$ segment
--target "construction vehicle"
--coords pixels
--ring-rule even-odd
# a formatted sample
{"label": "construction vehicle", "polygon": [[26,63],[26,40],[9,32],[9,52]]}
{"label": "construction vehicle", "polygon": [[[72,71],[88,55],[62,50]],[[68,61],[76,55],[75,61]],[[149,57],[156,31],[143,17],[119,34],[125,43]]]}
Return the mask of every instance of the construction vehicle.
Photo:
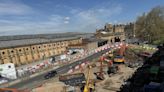
{"label": "construction vehicle", "polygon": [[125,61],[124,57],[125,53],[126,45],[124,44],[123,43],[120,47],[120,48],[117,53],[117,54],[114,58],[113,62],[116,63],[124,63]]}
{"label": "construction vehicle", "polygon": [[103,66],[104,68],[103,64],[104,58],[102,55],[99,60],[100,64],[100,71],[93,74],[95,74],[97,78],[97,79],[102,80],[106,79],[104,77],[104,75]]}
{"label": "construction vehicle", "polygon": [[118,55],[114,57],[114,63],[124,63],[125,61],[124,57],[119,55]]}
{"label": "construction vehicle", "polygon": [[88,67],[87,76],[87,77],[86,79],[84,73],[76,73],[72,74],[60,75],[59,77],[59,81],[63,82],[67,85],[74,86],[80,86],[82,91],[83,92],[92,92],[92,91],[94,88],[94,81],[92,80],[91,82],[90,75],[90,71],[92,67],[90,64]]}
{"label": "construction vehicle", "polygon": [[83,92],[92,92],[93,89],[94,91],[94,82],[92,81],[91,83],[90,78],[90,69],[93,67],[89,65],[88,67],[87,78],[84,88]]}
{"label": "construction vehicle", "polygon": [[113,73],[117,73],[117,72],[119,69],[118,65],[114,65],[113,62],[113,60],[109,60],[105,58],[104,57],[104,62],[105,60],[108,64],[108,69],[107,73],[109,74]]}

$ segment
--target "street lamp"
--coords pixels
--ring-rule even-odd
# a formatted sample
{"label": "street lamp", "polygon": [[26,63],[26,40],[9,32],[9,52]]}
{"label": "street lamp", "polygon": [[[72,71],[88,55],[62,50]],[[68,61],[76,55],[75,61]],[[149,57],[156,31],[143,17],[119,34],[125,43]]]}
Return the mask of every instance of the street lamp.
{"label": "street lamp", "polygon": [[150,34],[148,34],[148,43],[150,43]]}

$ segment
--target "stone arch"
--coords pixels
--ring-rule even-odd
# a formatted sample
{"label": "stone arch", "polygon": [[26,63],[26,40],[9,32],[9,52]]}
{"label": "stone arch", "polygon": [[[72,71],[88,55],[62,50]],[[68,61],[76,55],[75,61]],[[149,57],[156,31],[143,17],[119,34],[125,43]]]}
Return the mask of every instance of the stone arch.
{"label": "stone arch", "polygon": [[113,38],[111,38],[110,42],[113,43],[115,42],[115,39]]}
{"label": "stone arch", "polygon": [[114,40],[114,42],[120,42],[121,40],[121,38],[119,37],[115,37]]}

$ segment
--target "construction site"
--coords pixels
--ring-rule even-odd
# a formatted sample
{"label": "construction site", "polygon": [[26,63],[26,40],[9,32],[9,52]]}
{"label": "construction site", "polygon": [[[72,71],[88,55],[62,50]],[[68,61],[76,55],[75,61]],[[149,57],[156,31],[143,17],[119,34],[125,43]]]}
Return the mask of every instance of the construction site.
{"label": "construction site", "polygon": [[[163,72],[161,67],[163,63],[161,59],[164,47],[159,47],[159,49],[155,48],[137,45],[127,44],[122,43],[115,46],[111,47],[111,49],[107,52],[103,54],[99,57],[96,57],[92,60],[84,64],[82,64],[72,68],[72,70],[68,70],[68,72],[63,74],[57,74],[57,76],[53,77],[49,77],[40,84],[33,88],[29,90],[23,91],[25,90],[19,91],[1,91],[4,92],[57,92],[155,92],[159,90],[158,92],[163,92],[163,83],[162,83],[164,78],[162,76]],[[151,90],[155,90],[155,91],[151,91]],[[162,62],[157,62],[160,61]]]}

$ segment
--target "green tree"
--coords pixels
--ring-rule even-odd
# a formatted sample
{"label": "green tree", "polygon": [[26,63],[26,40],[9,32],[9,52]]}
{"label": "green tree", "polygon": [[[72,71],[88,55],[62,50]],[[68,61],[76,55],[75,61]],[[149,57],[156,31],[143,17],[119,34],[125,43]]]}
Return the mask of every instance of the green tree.
{"label": "green tree", "polygon": [[154,44],[159,44],[164,43],[164,7],[160,6],[156,6],[158,7],[153,8],[151,11],[146,14],[145,13],[141,16],[138,17],[136,21],[136,36],[140,39],[144,41],[149,41],[149,43]]}

